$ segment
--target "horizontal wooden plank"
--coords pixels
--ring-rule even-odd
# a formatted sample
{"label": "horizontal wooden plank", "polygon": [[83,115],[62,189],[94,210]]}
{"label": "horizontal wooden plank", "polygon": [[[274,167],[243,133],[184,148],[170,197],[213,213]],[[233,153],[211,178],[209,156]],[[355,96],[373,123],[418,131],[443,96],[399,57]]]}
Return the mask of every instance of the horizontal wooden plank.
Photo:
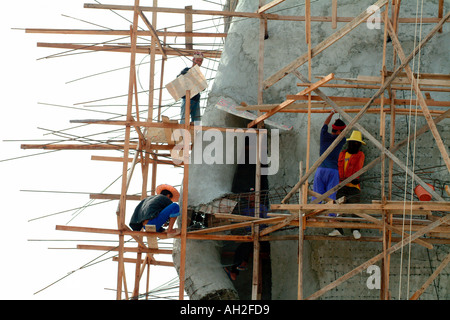
{"label": "horizontal wooden plank", "polygon": [[[296,21],[305,21],[305,16],[287,16],[275,14],[261,14],[253,12],[224,11],[189,9],[189,10],[178,8],[153,7],[147,6],[139,6],[138,9],[147,12],[155,12],[184,14],[188,13],[200,15],[213,15],[231,17],[260,18],[271,20]],[[93,9],[118,10],[133,11],[135,6],[125,5],[94,4],[85,3],[83,7]],[[311,16],[310,19],[313,22],[332,22],[332,16]],[[416,23],[417,18],[411,17],[398,18],[398,23]],[[425,17],[421,19],[422,23],[436,23],[441,20],[438,18],[429,18]],[[351,22],[355,17],[336,17],[336,22]],[[367,21],[367,19],[363,19],[362,22]]]}
{"label": "horizontal wooden plank", "polygon": [[[130,36],[130,30],[114,30],[80,29],[62,29],[30,28],[26,28],[25,33],[52,34],[62,34],[66,35],[70,34],[75,35],[99,35]],[[208,38],[217,37],[223,38],[227,36],[227,33],[219,33],[197,32],[185,32],[163,31],[156,31],[157,36],[162,37],[204,37]],[[150,36],[153,34],[149,31],[141,30],[137,30],[137,36]]]}
{"label": "horizontal wooden plank", "polygon": [[337,212],[368,211],[397,210],[402,210],[406,207],[406,211],[412,210],[417,211],[450,211],[450,202],[439,202],[435,203],[431,202],[416,202],[411,205],[408,203],[405,204],[401,203],[388,203],[384,205],[380,204],[332,204],[328,203],[324,204],[271,204],[271,210],[287,210],[291,211],[300,210],[334,210]]}
{"label": "horizontal wooden plank", "polygon": [[[116,200],[120,200],[121,195],[119,194],[104,194],[99,193],[95,194],[90,194],[89,198],[92,199],[103,199]],[[141,200],[141,196],[139,195],[127,195],[126,198],[126,200],[132,200],[139,201]]]}
{"label": "horizontal wooden plank", "polygon": [[[139,252],[143,253],[160,254],[172,254],[174,250],[162,249],[152,249],[148,248],[132,247],[125,247],[123,248],[124,252],[135,252],[135,253]],[[117,246],[111,246],[91,245],[77,245],[77,249],[91,250],[108,251],[119,251],[119,247]]]}
{"label": "horizontal wooden plank", "polygon": [[[67,43],[48,43],[38,42],[36,47],[55,48],[59,49],[78,50],[100,51],[109,52],[116,52],[131,53],[131,47],[125,45],[121,46],[117,45],[82,45]],[[178,56],[192,56],[195,51],[186,49],[173,49],[168,47],[164,47],[164,51],[167,55]],[[201,50],[205,58],[221,58],[221,52],[216,50]],[[136,46],[136,53],[143,54],[150,54],[150,46]],[[162,55],[163,53],[159,48],[155,48],[155,54]]]}
{"label": "horizontal wooden plank", "polygon": [[[174,263],[169,261],[150,260],[149,262],[151,265],[166,266],[170,267],[174,267]],[[135,263],[139,261],[137,259],[129,258],[125,258],[123,259],[125,263]],[[119,258],[117,257],[113,257],[113,261],[118,262],[119,260]],[[139,262],[140,264],[144,263],[145,260],[141,259]]]}

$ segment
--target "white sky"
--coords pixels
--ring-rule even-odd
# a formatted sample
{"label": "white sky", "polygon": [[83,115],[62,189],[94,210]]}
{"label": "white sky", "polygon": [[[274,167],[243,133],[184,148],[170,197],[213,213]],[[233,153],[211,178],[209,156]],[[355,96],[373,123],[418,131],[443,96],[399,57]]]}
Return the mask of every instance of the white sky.
{"label": "white sky", "polygon": [[[91,206],[74,217],[77,211],[69,210],[89,203],[89,193],[120,193],[120,180],[105,191],[109,184],[121,175],[123,165],[117,162],[91,161],[91,155],[121,156],[118,151],[59,151],[46,154],[7,161],[3,160],[45,152],[41,150],[22,150],[19,145],[49,143],[35,139],[59,139],[48,130],[60,130],[75,126],[68,121],[75,119],[106,119],[114,115],[50,106],[55,105],[119,113],[125,113],[126,97],[95,102],[89,108],[83,102],[126,94],[128,90],[128,68],[78,81],[71,81],[90,75],[129,66],[130,55],[125,53],[88,53],[48,59],[40,59],[66,50],[38,48],[36,42],[99,42],[120,37],[46,35],[42,34],[27,34],[22,30],[12,30],[12,28],[46,28],[99,29],[103,26],[114,29],[129,29],[130,23],[109,10],[83,9],[83,3],[96,3],[96,1],[21,0],[2,3],[0,27],[3,42],[0,61],[3,78],[1,87],[2,97],[0,135],[1,213],[0,218],[2,229],[0,242],[2,257],[0,268],[0,299],[115,299],[117,264],[109,260],[84,269],[78,269],[101,255],[104,251],[96,251],[58,248],[75,248],[78,243],[114,246],[115,242],[51,241],[29,241],[34,240],[117,240],[115,236],[58,231],[54,230],[56,225],[65,225],[107,228],[116,228],[115,212],[118,201]],[[151,288],[159,285],[176,276],[174,268],[151,267]],[[170,82],[189,61],[180,58],[167,61],[164,85]],[[163,173],[160,165],[157,183],[180,184],[182,175],[177,170]],[[139,77],[143,90],[148,89],[148,55],[137,55],[137,62],[141,62]],[[191,4],[196,9],[221,10],[218,5],[199,0],[176,1],[178,7]],[[185,22],[182,15],[168,16],[158,15],[157,29]],[[65,134],[80,135],[117,129],[111,126],[96,126],[92,129],[69,130]],[[140,166],[136,166],[134,184],[130,188],[130,194],[140,192]],[[134,265],[126,265],[128,288],[132,292],[134,281]],[[133,0],[123,1],[112,0],[100,2],[106,4],[134,4]],[[137,202],[128,201],[127,223]],[[160,7],[174,7],[174,1],[159,0]],[[139,95],[141,108],[148,104],[147,94]],[[33,294],[72,272],[76,272],[35,295]],[[140,5],[151,6],[153,1],[142,1]],[[95,26],[75,19],[93,22],[100,26]],[[175,108],[175,112],[166,114],[177,116],[179,108]],[[130,13],[120,12],[122,16],[130,17]],[[123,39],[118,41],[125,43],[130,39]],[[60,191],[61,193],[36,191]],[[141,281],[141,288],[145,288],[145,283]],[[114,255],[110,253],[99,259]],[[91,107],[95,104],[104,106]],[[177,43],[185,41],[180,38]],[[199,39],[205,42],[214,41]]]}

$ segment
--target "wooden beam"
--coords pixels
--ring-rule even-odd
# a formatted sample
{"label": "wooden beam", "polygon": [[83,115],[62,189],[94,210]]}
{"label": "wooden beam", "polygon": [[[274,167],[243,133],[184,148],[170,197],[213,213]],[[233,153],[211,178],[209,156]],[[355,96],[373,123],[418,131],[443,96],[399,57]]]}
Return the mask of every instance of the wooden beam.
{"label": "wooden beam", "polygon": [[332,29],[336,29],[337,27],[337,0],[332,0]]}
{"label": "wooden beam", "polygon": [[[369,204],[365,203],[355,203],[335,204],[331,203],[321,204],[314,204],[310,203],[304,204],[271,204],[271,210],[285,210],[298,212],[298,210],[309,211],[318,209],[329,210],[334,210],[339,213],[346,213],[344,212],[352,213],[361,211],[366,212],[380,212],[383,210],[403,212],[405,207],[404,203],[400,203],[396,202],[392,203],[388,201],[385,205],[380,203],[373,203]],[[431,201],[425,201],[421,202],[415,202],[407,205],[406,211],[439,211],[450,212],[450,201],[441,201],[437,202]]]}
{"label": "wooden beam", "polygon": [[285,1],[286,0],[274,0],[269,3],[262,6],[257,10],[257,13],[263,13],[268,10],[277,5]]}
{"label": "wooden beam", "polygon": [[[149,264],[153,265],[164,266],[173,267],[175,266],[173,262],[167,261],[151,260],[150,259]],[[127,263],[144,263],[145,261],[145,259],[138,259],[128,258],[124,258],[124,262]],[[112,260],[116,262],[118,261],[118,258],[114,256]]]}
{"label": "wooden beam", "polygon": [[[368,13],[365,9],[361,14],[356,17],[337,32],[333,34],[317,45],[311,50],[311,57],[314,57],[333,44],[354,29],[375,12],[373,11]],[[301,56],[290,63],[285,67],[275,73],[264,81],[264,89],[267,89],[299,67],[308,61],[308,53],[306,53]],[[373,4],[380,8],[384,6],[389,0],[380,0]]]}
{"label": "wooden beam", "polygon": [[[383,152],[423,187],[437,200],[443,200],[443,198],[433,190],[419,177],[407,167],[393,154],[379,143],[377,139],[372,136],[365,128],[357,122],[368,108],[369,108],[371,104],[390,84],[403,67],[409,63],[418,51],[417,49],[426,44],[432,36],[429,34],[413,51],[408,58],[402,61],[402,65],[397,68],[395,72],[391,75],[377,92],[355,117],[351,118],[345,111],[336,105],[324,94],[318,88],[314,91],[325,101],[333,105],[333,107],[341,116],[349,122],[349,123],[346,127],[325,152],[319,158],[313,167],[317,168],[324,159],[334,148],[349,130],[354,126],[372,143]],[[283,203],[290,198],[295,191],[308,179],[306,178],[298,182],[283,200]],[[303,81],[307,82],[306,78],[299,72],[296,69],[293,73]],[[312,169],[307,172],[308,177],[312,173]]]}
{"label": "wooden beam", "polygon": [[[449,173],[450,171],[450,158],[448,154],[447,148],[444,144],[435,124],[432,119],[427,105],[419,87],[418,82],[415,78],[410,67],[407,63],[404,68],[415,92],[420,106],[425,116],[425,118],[436,141],[437,146],[446,165]],[[386,21],[388,30],[394,46],[400,59],[402,62],[406,61],[406,57],[399,41],[397,37],[389,20]],[[444,23],[450,16],[450,12],[449,11],[443,19]],[[434,28],[436,33],[440,28]]]}
{"label": "wooden beam", "polygon": [[[359,97],[347,97],[331,96],[330,99],[337,102],[343,102],[348,101],[348,103],[355,103],[357,102],[363,104],[368,102],[371,98]],[[385,98],[385,103],[393,103],[397,105],[409,105],[416,102],[416,100],[402,99],[393,99],[393,100]],[[439,106],[443,107],[446,106],[450,106],[450,101],[438,101],[429,99],[425,101],[431,106]],[[301,95],[286,95],[287,99],[298,100],[308,100],[307,96]],[[322,97],[316,96],[312,96],[310,100],[316,101],[320,101]],[[381,99],[375,99],[371,104],[380,105],[381,103]],[[295,70],[293,73],[295,74]]]}
{"label": "wooden beam", "polygon": [[[192,5],[188,6],[185,6],[185,11],[186,9],[185,16],[185,32],[188,33],[192,32],[193,30],[193,17],[191,12],[192,10]],[[185,40],[185,45],[186,49],[192,50],[193,48],[193,38],[191,37],[186,37]]]}
{"label": "wooden beam", "polygon": [[[60,150],[120,150],[125,148],[124,144],[119,145],[115,144],[22,144],[21,147],[23,149],[37,149]],[[130,148],[137,148],[137,144],[130,144]]]}
{"label": "wooden beam", "polygon": [[[444,0],[439,0],[438,14],[438,18],[442,18],[443,16],[444,4]],[[438,32],[441,33],[443,32],[442,27],[441,27]]]}
{"label": "wooden beam", "polygon": [[[127,109],[127,120],[130,121],[132,116],[132,110],[133,92],[136,78],[135,69],[137,34],[136,34],[138,27],[138,14],[137,9],[139,5],[139,0],[135,0],[134,5],[133,23],[130,27],[131,49],[129,79],[128,92]],[[117,213],[117,221],[118,229],[123,229],[126,227],[125,223],[126,197],[128,170],[128,163],[126,160],[128,157],[130,149],[130,140],[131,128],[128,124],[125,129],[124,155],[124,159],[122,167],[121,196],[120,198]],[[118,249],[119,253],[116,300],[121,300],[122,294],[122,284],[125,280],[125,274],[123,258],[124,258],[124,238],[123,234],[119,234],[119,245]]]}
{"label": "wooden beam", "polygon": [[[315,299],[319,297],[330,290],[334,288],[343,282],[349,279],[360,272],[365,269],[369,266],[374,264],[383,258],[384,253],[380,253],[338,279],[321,289],[307,298],[308,299]],[[386,254],[390,254],[398,250],[411,242],[416,239],[429,232],[446,221],[450,221],[450,214],[440,219],[421,229],[410,236],[397,243],[391,247],[387,251],[386,249]]]}
{"label": "wooden beam", "polygon": [[[270,20],[289,21],[305,21],[305,16],[289,16],[273,14],[260,14],[256,12],[244,12],[228,11],[206,10],[201,10],[193,9],[192,14],[216,16],[233,17],[254,18],[258,19],[262,16],[266,19]],[[133,10],[133,6],[121,5],[84,4],[84,8],[114,10],[123,10],[128,11]],[[140,6],[139,10],[152,12],[154,11],[168,13],[185,14],[186,9]],[[332,22],[332,16],[311,16],[311,22]],[[409,23],[413,24],[417,22],[415,17],[406,17],[404,18],[399,18],[398,23]],[[336,17],[337,22],[351,22],[356,18],[352,17]],[[439,21],[439,18],[432,18],[422,18],[422,23],[435,23]],[[367,17],[361,21],[363,22],[367,21]],[[384,5],[384,2],[380,7]]]}
{"label": "wooden beam", "polygon": [[[81,232],[90,233],[109,234],[118,235],[122,234],[131,236],[136,239],[136,238],[144,236],[152,236],[157,237],[161,239],[174,238],[180,238],[180,234],[170,235],[163,233],[156,232],[154,233],[137,231],[112,229],[99,228],[85,227],[73,226],[57,225],[55,230],[66,231]],[[243,241],[247,242],[253,240],[251,236],[220,235],[196,234],[191,234],[190,231],[187,235],[187,239],[198,240],[206,240],[229,241]],[[143,249],[146,246],[142,245]]]}
{"label": "wooden beam", "polygon": [[[279,105],[268,112],[258,117],[254,120],[249,123],[247,127],[250,128],[265,120],[271,116],[285,108],[290,105],[296,101],[295,99],[290,99],[285,101]],[[327,82],[328,82],[334,78],[334,74],[332,73],[313,84],[309,87],[301,91],[296,95],[298,96],[302,96],[307,94],[316,89],[321,85]]]}
{"label": "wooden beam", "polygon": [[[96,51],[115,52],[130,53],[132,48],[128,45],[98,45],[94,44],[90,45],[82,45],[67,43],[46,43],[38,42],[36,47],[53,48],[65,49],[74,50],[85,50]],[[195,52],[193,50],[181,49],[173,49],[168,47],[164,47],[164,52],[166,55],[177,56],[182,56],[191,55]],[[221,58],[221,51],[213,50],[201,50],[205,58]],[[151,46],[136,46],[136,53],[141,54],[149,54],[151,50]],[[164,53],[157,47],[154,54],[162,55]]]}
{"label": "wooden beam", "polygon": [[[369,242],[381,242],[383,241],[381,237],[372,237],[364,236],[357,240],[355,240],[353,236],[344,236],[336,237],[324,235],[305,235],[303,240],[318,241],[346,241]],[[271,236],[266,236],[259,239],[262,241],[298,241],[298,235],[269,235]],[[433,244],[450,244],[450,239],[446,239],[428,238],[426,241]],[[391,242],[398,242],[403,239],[398,237],[393,237]]]}
{"label": "wooden beam", "polygon": [[[171,255],[173,252],[173,250],[165,249],[153,249],[149,248],[131,247],[123,247],[123,252],[129,252],[138,253],[136,252],[155,254],[166,254]],[[118,251],[122,250],[118,247],[116,246],[112,246],[90,245],[77,245],[77,249],[91,250],[108,251]]]}
{"label": "wooden beam", "polygon": [[[340,183],[322,195],[315,196],[318,198],[311,203],[319,203],[327,197],[335,192],[345,185],[375,166],[383,158],[380,156],[373,160],[357,172]],[[413,139],[428,131],[428,125],[425,125],[414,133],[411,133],[411,135],[395,145],[388,150],[393,153],[394,153]],[[450,108],[441,116],[437,117],[433,120],[436,124],[438,123],[450,115]]]}
{"label": "wooden beam", "polygon": [[141,18],[144,22],[149,30],[151,35],[155,40],[164,58],[167,59],[167,55],[165,51],[165,49],[161,43],[156,31],[153,26],[148,20],[144,13],[141,11],[139,11],[139,14]]}
{"label": "wooden beam", "polygon": [[[105,30],[83,29],[55,29],[33,28],[26,28],[25,33],[55,34],[88,35],[112,35],[125,36],[129,35],[129,30]],[[155,31],[158,37],[200,37],[213,38],[218,37],[223,38],[227,37],[227,33],[218,33],[196,32],[190,32],[160,31]],[[154,34],[152,31],[138,30],[137,33],[138,36],[151,36]],[[167,48],[163,49],[166,50]]]}
{"label": "wooden beam", "polygon": [[[306,217],[304,217],[303,211],[299,209],[298,215],[299,221],[299,225],[298,230],[299,228],[298,241],[298,277],[297,300],[303,300],[303,261],[304,239],[304,220],[306,220]],[[300,161],[299,166],[299,177],[301,178],[303,171],[303,163],[304,162]],[[299,192],[299,204],[303,203],[304,198],[302,194],[302,190],[300,187]],[[310,5],[310,0],[307,0],[308,10]],[[305,191],[307,188],[305,185]]]}
{"label": "wooden beam", "polygon": [[[179,288],[179,300],[183,300],[184,296],[185,282],[186,250],[187,246],[187,232],[188,210],[189,172],[189,144],[188,139],[183,139],[184,146],[183,155],[183,160],[184,164],[183,175],[181,217],[180,251],[179,272],[179,279],[180,283]],[[186,102],[185,107],[185,119],[184,128],[186,131],[190,131],[190,105],[191,93],[187,89],[185,98]]]}
{"label": "wooden beam", "polygon": [[[384,227],[389,230],[394,232],[405,237],[405,236],[409,236],[409,234],[405,232],[404,232],[399,228],[397,228],[385,223],[386,222],[377,219],[365,213],[356,212],[355,214],[375,224],[377,224]],[[417,239],[412,242],[415,242],[431,250],[433,247],[432,245],[426,242],[419,239]],[[408,210],[407,208],[404,210]]]}
{"label": "wooden beam", "polygon": [[[255,218],[248,221],[226,225],[215,227],[208,228],[192,231],[189,232],[190,235],[195,234],[201,234],[219,232],[240,228],[248,227],[249,226],[259,224],[267,224],[276,223],[282,220],[283,219],[282,217],[278,217],[268,218],[262,219],[254,217]],[[262,231],[260,235],[263,235]]]}
{"label": "wooden beam", "polygon": [[428,287],[440,273],[450,262],[450,255],[449,253],[446,257],[427,280],[422,287],[415,292],[411,297],[410,300],[417,300],[420,296]]}
{"label": "wooden beam", "polygon": [[[104,194],[101,193],[97,194],[90,194],[90,199],[101,199],[116,200],[120,200],[120,194]],[[141,196],[139,195],[126,195],[126,200],[132,200],[139,201],[141,200]]]}

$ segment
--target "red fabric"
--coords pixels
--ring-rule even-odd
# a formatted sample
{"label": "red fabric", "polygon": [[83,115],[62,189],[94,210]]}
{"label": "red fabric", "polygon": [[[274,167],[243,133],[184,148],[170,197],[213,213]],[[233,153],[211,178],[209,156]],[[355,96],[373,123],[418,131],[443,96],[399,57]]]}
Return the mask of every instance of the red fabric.
{"label": "red fabric", "polygon": [[338,126],[333,124],[332,127],[332,129],[337,131],[339,130],[343,130],[347,127],[345,125],[341,126]]}
{"label": "red fabric", "polygon": [[339,154],[338,163],[339,177],[340,181],[342,181],[349,177],[358,171],[363,167],[365,156],[363,152],[359,151],[355,154],[351,154],[350,158],[349,158],[347,166],[345,171],[344,173],[345,155],[347,151],[348,150],[344,150]]}

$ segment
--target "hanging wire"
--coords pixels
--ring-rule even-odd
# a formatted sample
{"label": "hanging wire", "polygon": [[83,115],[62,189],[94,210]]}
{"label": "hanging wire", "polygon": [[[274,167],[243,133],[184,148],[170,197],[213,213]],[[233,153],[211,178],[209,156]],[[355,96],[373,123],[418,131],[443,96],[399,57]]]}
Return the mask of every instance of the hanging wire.
{"label": "hanging wire", "polygon": [[[416,3],[416,16],[414,40],[414,48],[416,47],[417,37],[417,28],[420,24],[420,32],[419,37],[421,38],[422,25],[423,7],[423,0],[422,1],[422,10],[420,14],[420,23],[418,22],[419,16],[419,1],[417,0]],[[406,200],[408,176],[407,172],[405,171],[404,199],[404,203],[402,225],[402,236],[401,238],[403,242],[404,237],[406,216]],[[415,168],[416,137],[417,121],[417,100],[416,98],[415,113],[415,117],[413,151],[412,169],[413,175]],[[411,133],[412,106],[413,88],[413,81],[411,81],[410,92],[409,117],[408,124],[408,135],[412,134]],[[401,250],[400,260],[399,283],[399,295],[398,299],[401,300],[402,282],[403,260],[403,254],[404,248],[402,245]],[[410,269],[411,255],[411,241],[409,244],[409,250],[407,272],[407,286],[406,293],[408,297],[409,295]],[[413,190],[414,180],[411,176],[411,180],[410,203],[412,209],[413,195]],[[411,144],[407,143],[406,160],[406,167],[408,167],[409,161],[409,155],[410,151],[409,146]],[[409,231],[411,234],[412,226],[412,214],[410,214],[410,226]],[[412,72],[414,72],[416,63],[414,54],[413,61]],[[418,70],[420,67],[420,47],[419,50],[419,57]]]}

